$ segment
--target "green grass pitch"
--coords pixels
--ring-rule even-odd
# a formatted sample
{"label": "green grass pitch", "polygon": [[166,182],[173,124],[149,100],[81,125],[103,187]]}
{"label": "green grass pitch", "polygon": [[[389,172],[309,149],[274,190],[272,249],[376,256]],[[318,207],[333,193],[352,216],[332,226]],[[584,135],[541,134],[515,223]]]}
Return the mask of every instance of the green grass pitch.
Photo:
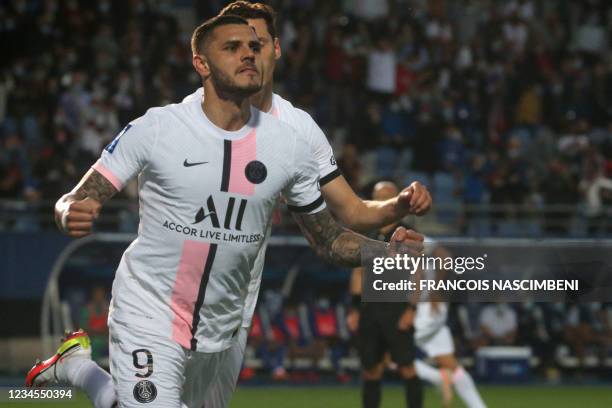
{"label": "green grass pitch", "polygon": [[[612,408],[612,387],[570,386],[540,387],[530,386],[483,386],[479,388],[489,408]],[[358,408],[360,404],[360,391],[356,386],[338,387],[239,387],[229,408]],[[76,401],[60,403],[45,402],[36,404],[23,402],[2,404],[3,408],[28,408],[33,407],[56,408],[82,408],[91,406],[84,394],[79,394]],[[383,401],[382,408],[400,408],[405,406],[402,387],[386,385],[383,389]],[[441,400],[433,388],[427,387],[425,408],[441,408]],[[460,408],[464,406],[455,398],[453,408]]]}

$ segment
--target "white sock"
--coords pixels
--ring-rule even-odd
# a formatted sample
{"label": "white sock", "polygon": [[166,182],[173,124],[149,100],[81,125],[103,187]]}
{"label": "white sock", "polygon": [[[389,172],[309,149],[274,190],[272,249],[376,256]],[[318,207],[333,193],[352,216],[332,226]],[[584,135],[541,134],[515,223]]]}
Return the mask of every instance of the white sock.
{"label": "white sock", "polygon": [[442,384],[443,380],[440,370],[427,364],[420,360],[415,360],[415,367],[418,377],[431,383],[435,385],[439,385]]}
{"label": "white sock", "polygon": [[463,367],[458,367],[455,371],[452,376],[454,387],[457,393],[468,408],[486,408],[485,404],[477,390],[474,382],[470,374],[463,369]]}
{"label": "white sock", "polygon": [[56,374],[59,380],[85,391],[95,408],[112,408],[117,401],[117,399],[112,379],[109,373],[108,373],[92,360],[85,358],[68,358],[61,363],[61,369],[57,370]]}

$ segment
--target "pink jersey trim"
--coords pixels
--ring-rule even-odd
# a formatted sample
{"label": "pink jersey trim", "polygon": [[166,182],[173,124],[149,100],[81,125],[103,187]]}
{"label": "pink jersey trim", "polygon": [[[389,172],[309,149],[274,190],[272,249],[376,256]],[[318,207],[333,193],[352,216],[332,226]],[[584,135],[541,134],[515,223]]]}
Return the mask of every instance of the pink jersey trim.
{"label": "pink jersey trim", "polygon": [[123,186],[122,182],[108,169],[101,163],[101,160],[99,160],[91,167],[107,179],[118,191],[122,190]]}
{"label": "pink jersey trim", "polygon": [[250,196],[254,194],[255,185],[246,178],[245,169],[250,162],[256,159],[256,130],[252,129],[244,138],[232,141],[231,166],[228,192]]}
{"label": "pink jersey trim", "polygon": [[182,253],[180,258],[175,282],[172,293],[171,302],[171,309],[173,313],[172,332],[172,338],[183,347],[190,349],[191,345],[193,316],[196,301],[198,296],[199,286],[204,270],[204,266],[209,253],[210,245],[211,244],[186,240],[183,245]]}

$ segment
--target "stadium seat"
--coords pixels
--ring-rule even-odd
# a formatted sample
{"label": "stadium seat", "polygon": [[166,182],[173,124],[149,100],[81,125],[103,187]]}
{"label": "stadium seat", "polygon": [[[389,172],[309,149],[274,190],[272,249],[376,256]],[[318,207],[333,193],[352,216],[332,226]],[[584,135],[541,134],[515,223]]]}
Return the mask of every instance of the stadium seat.
{"label": "stadium seat", "polygon": [[423,184],[428,187],[431,192],[431,181],[429,177],[426,173],[422,172],[413,171],[409,171],[404,174],[403,181],[403,185],[407,186],[412,182],[417,181]]}
{"label": "stadium seat", "polygon": [[460,199],[457,195],[457,191],[459,187],[457,179],[452,174],[444,172],[438,172],[434,174],[433,180],[433,184],[430,189],[437,208],[436,213],[437,219],[439,222],[447,225],[456,226],[458,222],[461,203]]}
{"label": "stadium seat", "polygon": [[398,161],[396,167],[396,172],[393,178],[401,181],[403,175],[410,169],[413,159],[414,154],[412,148],[407,147],[402,149],[399,155]]}
{"label": "stadium seat", "polygon": [[376,171],[377,175],[381,178],[387,179],[391,179],[395,176],[399,155],[397,151],[388,146],[384,146],[376,149]]}

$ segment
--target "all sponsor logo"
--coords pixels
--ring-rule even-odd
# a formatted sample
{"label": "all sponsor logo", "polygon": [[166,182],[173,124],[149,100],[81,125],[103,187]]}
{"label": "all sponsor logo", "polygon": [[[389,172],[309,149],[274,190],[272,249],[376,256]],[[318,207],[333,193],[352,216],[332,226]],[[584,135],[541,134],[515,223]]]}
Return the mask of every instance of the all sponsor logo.
{"label": "all sponsor logo", "polygon": [[[242,223],[248,200],[244,199],[237,199],[234,197],[229,197],[226,212],[223,218],[223,228],[229,230],[234,229],[241,232]],[[206,207],[201,207],[197,212],[193,224],[197,224],[209,218],[211,225],[215,228],[221,228],[220,219],[221,214],[218,214],[213,197],[211,194],[206,201]]]}

